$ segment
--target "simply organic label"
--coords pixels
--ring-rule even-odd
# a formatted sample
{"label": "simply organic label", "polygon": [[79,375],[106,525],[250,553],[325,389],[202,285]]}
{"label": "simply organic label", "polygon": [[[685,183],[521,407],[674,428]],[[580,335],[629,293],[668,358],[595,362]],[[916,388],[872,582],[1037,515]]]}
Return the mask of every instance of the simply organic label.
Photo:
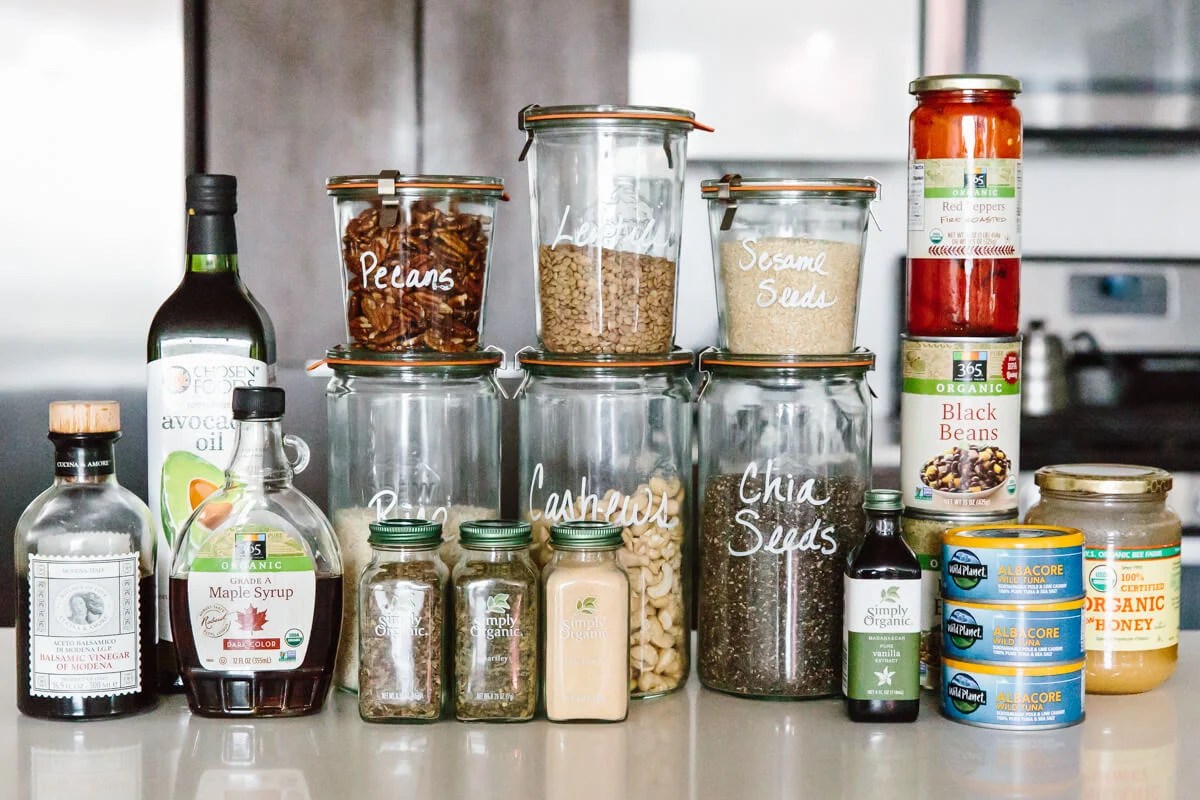
{"label": "simply organic label", "polygon": [[858,700],[916,700],[919,695],[920,618],[922,601],[920,579],[900,580],[865,580],[846,577],[844,581],[845,603],[843,649],[843,690],[847,697]]}
{"label": "simply organic label", "polygon": [[168,588],[173,546],[180,529],[203,499],[222,485],[233,445],[232,396],[235,387],[268,385],[273,379],[273,368],[260,361],[232,355],[196,354],[154,360],[148,364],[147,405],[148,457],[148,494],[157,536],[158,633],[161,639],[170,640]]}
{"label": "simply organic label", "polygon": [[30,695],[41,697],[104,697],[141,692],[138,553],[130,553],[117,556],[29,556],[30,606]]}
{"label": "simply organic label", "polygon": [[[488,640],[503,639],[519,639],[523,634],[515,612],[511,606],[511,597],[509,593],[499,592],[486,595],[484,603],[475,603],[475,612],[469,631],[471,638]],[[503,663],[507,662],[507,656],[500,654],[503,658]]]}
{"label": "simply organic label", "polygon": [[295,534],[258,525],[231,526],[210,536],[201,547],[191,565],[187,588],[192,635],[202,668],[218,671],[232,670],[247,671],[291,670],[303,663],[311,635],[315,604],[315,569],[313,561]]}
{"label": "simply organic label", "polygon": [[1084,567],[1087,594],[1085,613],[1086,646],[1089,650],[1142,651],[1166,648],[1177,644],[1180,614],[1181,551],[1179,545],[1172,546],[1126,549],[1084,548]]}
{"label": "simply organic label", "polygon": [[1020,342],[1010,341],[962,343],[951,340],[906,339],[902,342],[901,451],[901,489],[909,507],[950,512],[1013,510],[1018,506],[1017,487],[1020,412]]}
{"label": "simply organic label", "polygon": [[909,257],[956,259],[983,258],[1020,258],[1021,161],[1017,159],[926,159],[911,162],[909,173]]}

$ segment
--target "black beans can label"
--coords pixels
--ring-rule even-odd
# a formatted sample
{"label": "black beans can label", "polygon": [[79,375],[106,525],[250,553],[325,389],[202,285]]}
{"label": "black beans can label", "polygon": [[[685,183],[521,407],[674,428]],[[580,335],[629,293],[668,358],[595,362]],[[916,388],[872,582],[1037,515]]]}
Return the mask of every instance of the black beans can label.
{"label": "black beans can label", "polygon": [[1017,485],[1020,411],[1020,337],[940,339],[903,336],[901,355],[902,392],[901,399],[901,486],[906,507],[957,514],[989,514],[1018,507]]}

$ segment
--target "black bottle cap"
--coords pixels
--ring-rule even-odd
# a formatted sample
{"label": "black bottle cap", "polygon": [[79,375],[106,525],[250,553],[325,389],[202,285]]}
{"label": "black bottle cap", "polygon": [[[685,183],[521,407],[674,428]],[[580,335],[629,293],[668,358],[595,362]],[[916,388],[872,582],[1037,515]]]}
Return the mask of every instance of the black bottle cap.
{"label": "black bottle cap", "polygon": [[254,387],[235,387],[233,394],[232,407],[234,420],[268,419],[282,417],[285,410],[285,393],[282,388],[273,386],[256,386]]}
{"label": "black bottle cap", "polygon": [[187,177],[186,184],[187,207],[190,214],[210,214],[231,215],[237,212],[237,182],[235,176],[219,174],[192,174]]}

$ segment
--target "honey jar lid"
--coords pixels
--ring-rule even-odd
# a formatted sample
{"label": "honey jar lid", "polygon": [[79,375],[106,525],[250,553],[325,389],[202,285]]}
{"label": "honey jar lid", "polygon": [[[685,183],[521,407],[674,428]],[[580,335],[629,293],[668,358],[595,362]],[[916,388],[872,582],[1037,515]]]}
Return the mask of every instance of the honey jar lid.
{"label": "honey jar lid", "polygon": [[49,432],[61,434],[93,434],[118,432],[120,428],[119,402],[114,401],[55,401],[49,405]]}
{"label": "honey jar lid", "polygon": [[1094,495],[1126,495],[1165,494],[1173,487],[1173,477],[1171,473],[1156,467],[1136,465],[1091,463],[1087,464],[1046,465],[1035,472],[1035,483],[1041,489],[1053,491]]}

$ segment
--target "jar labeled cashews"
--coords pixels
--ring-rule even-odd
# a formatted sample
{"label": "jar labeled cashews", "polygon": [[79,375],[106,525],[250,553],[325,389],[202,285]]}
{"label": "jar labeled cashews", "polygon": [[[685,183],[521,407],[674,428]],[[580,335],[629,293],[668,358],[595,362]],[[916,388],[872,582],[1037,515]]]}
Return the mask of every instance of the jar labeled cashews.
{"label": "jar labeled cashews", "polygon": [[525,351],[519,356],[527,377],[517,396],[522,434],[520,445],[521,510],[534,527],[533,557],[542,566],[551,558],[550,528],[557,523],[580,520],[601,520],[620,527],[622,544],[617,556],[628,572],[630,589],[629,685],[633,697],[661,695],[685,684],[689,669],[689,634],[687,601],[690,583],[687,553],[691,470],[691,388],[685,373],[693,360],[690,353],[677,351],[669,356],[551,356],[541,351]]}

